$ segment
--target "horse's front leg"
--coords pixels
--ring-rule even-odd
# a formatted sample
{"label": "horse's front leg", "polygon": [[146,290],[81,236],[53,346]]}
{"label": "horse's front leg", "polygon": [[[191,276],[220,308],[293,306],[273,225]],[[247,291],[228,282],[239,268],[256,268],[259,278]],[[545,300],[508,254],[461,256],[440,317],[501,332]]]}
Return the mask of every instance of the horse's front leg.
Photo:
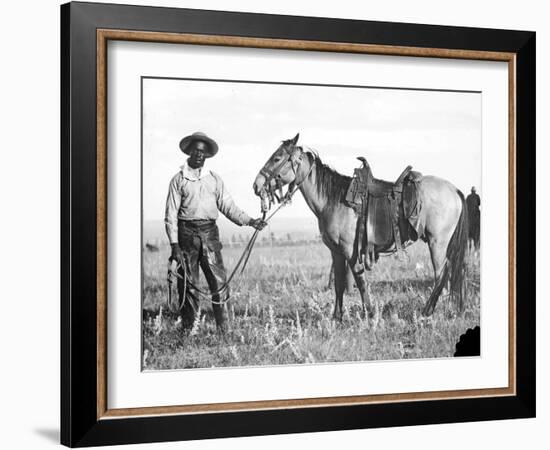
{"label": "horse's front leg", "polygon": [[334,272],[335,300],[334,310],[333,315],[333,319],[338,321],[342,321],[343,309],[343,299],[344,293],[346,286],[346,262],[345,257],[341,254],[332,251],[332,253]]}
{"label": "horse's front leg", "polygon": [[351,264],[350,265],[356,284],[361,296],[364,317],[368,316],[369,320],[374,317],[375,313],[371,300],[369,293],[368,286],[366,278],[365,269],[356,267]]}

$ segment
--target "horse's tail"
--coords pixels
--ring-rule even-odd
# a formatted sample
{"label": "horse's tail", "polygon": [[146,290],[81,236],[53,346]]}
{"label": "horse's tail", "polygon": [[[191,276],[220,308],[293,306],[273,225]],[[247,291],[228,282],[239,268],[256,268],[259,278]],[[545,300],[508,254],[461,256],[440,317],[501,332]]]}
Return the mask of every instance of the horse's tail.
{"label": "horse's tail", "polygon": [[450,265],[450,284],[451,294],[453,298],[457,303],[461,312],[464,308],[465,288],[466,266],[465,258],[468,245],[468,217],[466,201],[462,192],[457,189],[457,193],[461,200],[462,210],[457,225],[448,245],[447,252],[447,259]]}
{"label": "horse's tail", "polygon": [[457,189],[457,193],[461,201],[461,212],[457,224],[449,242],[446,252],[446,261],[444,265],[440,276],[437,280],[429,299],[424,309],[423,314],[428,316],[432,314],[435,308],[436,303],[443,289],[450,280],[451,296],[457,303],[461,311],[464,305],[465,287],[465,277],[466,271],[465,260],[466,250],[468,246],[468,217],[466,204],[464,196],[461,191]]}

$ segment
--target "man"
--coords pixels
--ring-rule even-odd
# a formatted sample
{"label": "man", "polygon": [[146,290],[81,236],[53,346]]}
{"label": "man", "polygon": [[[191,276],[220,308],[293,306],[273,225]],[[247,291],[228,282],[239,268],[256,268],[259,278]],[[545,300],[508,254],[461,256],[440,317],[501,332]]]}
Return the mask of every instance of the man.
{"label": "man", "polygon": [[468,212],[469,226],[469,239],[473,242],[475,249],[479,249],[480,241],[480,196],[476,193],[476,189],[474,186],[471,188],[471,192],[468,196],[466,200]]}
{"label": "man", "polygon": [[[203,272],[212,295],[214,315],[218,329],[223,332],[226,328],[226,308],[220,304],[220,295],[215,293],[226,283],[226,273],[221,254],[222,245],[219,239],[219,233],[216,221],[219,211],[237,225],[248,225],[261,230],[267,224],[261,219],[254,219],[236,206],[219,175],[204,168],[205,159],[212,157],[218,152],[218,144],[204,133],[197,132],[183,138],[179,144],[181,151],[189,156],[179,172],[171,179],[166,203],[165,218],[165,227],[171,246],[171,259],[185,261],[190,281],[196,286],[199,280],[199,265]],[[182,321],[184,328],[191,328],[199,308],[200,293],[178,278],[178,295],[181,308]]]}

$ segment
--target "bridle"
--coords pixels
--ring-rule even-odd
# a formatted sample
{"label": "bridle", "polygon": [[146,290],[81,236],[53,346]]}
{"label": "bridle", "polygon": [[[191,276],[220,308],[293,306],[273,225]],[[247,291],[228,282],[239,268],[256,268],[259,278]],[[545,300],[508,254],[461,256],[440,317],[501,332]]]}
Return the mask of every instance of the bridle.
{"label": "bridle", "polygon": [[[262,211],[269,211],[272,205],[277,202],[283,204],[289,203],[293,195],[296,191],[305,181],[309,176],[313,168],[313,164],[311,164],[308,172],[301,181],[297,182],[296,176],[306,154],[302,147],[291,145],[290,150],[286,144],[282,148],[284,155],[281,161],[273,168],[267,167],[267,163],[262,168],[259,173],[265,178],[264,186],[260,194],[262,201]],[[283,184],[281,178],[284,169],[289,162],[294,175],[294,180],[290,183],[286,194],[283,193]],[[274,180],[274,186],[271,185]]]}
{"label": "bridle", "polygon": [[[308,172],[300,182],[295,181],[304,157],[307,153],[300,147],[292,145],[290,150],[286,145],[283,147],[285,155],[282,161],[273,169],[266,168],[267,163],[259,172],[266,180],[261,193],[261,205],[262,219],[267,222],[284,206],[289,204],[294,194],[310,175],[315,163],[311,163]],[[173,282],[177,279],[181,279],[184,283],[183,300],[177,309],[181,310],[187,300],[186,295],[190,287],[196,296],[208,298],[214,295],[226,295],[225,299],[217,301],[211,300],[212,304],[225,305],[231,299],[229,292],[229,287],[235,275],[240,278],[246,266],[260,230],[256,229],[247,244],[226,282],[217,291],[205,291],[201,289],[192,282],[188,272],[187,264],[185,258],[181,261],[169,262],[167,279],[168,283],[168,307],[173,310],[172,291]],[[282,190],[283,186],[280,176],[285,166],[289,161],[295,176],[293,181],[289,183],[289,187],[285,195]],[[280,204],[268,217],[267,215],[276,199]],[[277,181],[274,188],[270,186],[273,180]],[[279,189],[279,195],[275,192]]]}

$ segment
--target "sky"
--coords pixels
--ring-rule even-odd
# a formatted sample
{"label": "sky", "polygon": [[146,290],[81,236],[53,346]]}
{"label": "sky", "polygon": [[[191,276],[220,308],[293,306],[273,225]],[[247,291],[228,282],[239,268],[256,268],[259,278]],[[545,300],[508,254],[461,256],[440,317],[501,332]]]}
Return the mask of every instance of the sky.
{"label": "sky", "polygon": [[[299,144],[316,150],[323,161],[342,173],[350,175],[359,164],[355,157],[364,156],[368,160],[375,177],[394,181],[408,164],[425,175],[435,175],[449,180],[467,195],[473,185],[481,195],[481,93],[450,92],[360,87],[307,86],[241,82],[144,78],[143,83],[143,214],[145,221],[162,220],[169,181],[186,159],[179,147],[180,138],[200,130],[215,139],[219,146],[219,153],[213,158],[206,160],[206,167],[218,173],[238,205],[252,216],[259,216],[259,199],[253,194],[252,184],[258,172],[282,141],[300,133]],[[279,217],[291,219],[313,215],[298,192],[291,206],[282,209]]]}

